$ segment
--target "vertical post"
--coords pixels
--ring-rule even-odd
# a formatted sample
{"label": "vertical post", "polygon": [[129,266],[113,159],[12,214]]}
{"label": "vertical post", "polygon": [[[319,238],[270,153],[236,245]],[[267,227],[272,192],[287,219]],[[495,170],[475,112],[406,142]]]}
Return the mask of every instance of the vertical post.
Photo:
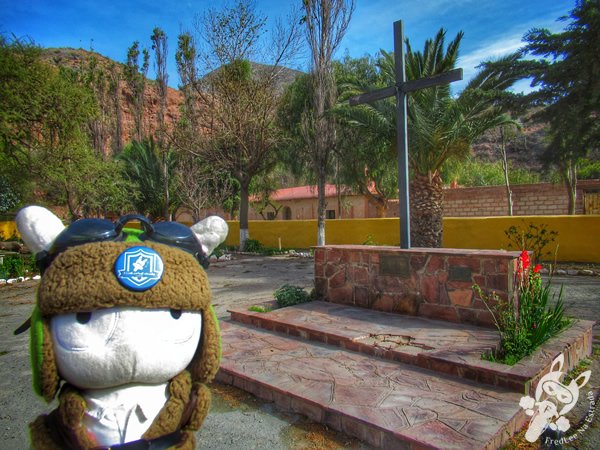
{"label": "vertical post", "polygon": [[407,116],[407,104],[406,95],[402,89],[403,84],[406,82],[405,61],[404,36],[402,20],[394,22],[394,50],[396,87],[397,91],[396,100],[397,117],[396,121],[397,135],[398,169],[399,203],[400,227],[400,248],[405,249],[410,248],[410,215],[409,192],[408,161]]}

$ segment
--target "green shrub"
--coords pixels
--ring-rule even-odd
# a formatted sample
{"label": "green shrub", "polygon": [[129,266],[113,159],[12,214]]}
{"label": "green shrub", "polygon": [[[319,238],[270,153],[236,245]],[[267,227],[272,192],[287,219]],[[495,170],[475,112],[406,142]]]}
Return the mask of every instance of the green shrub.
{"label": "green shrub", "polygon": [[274,296],[276,300],[279,307],[285,307],[308,302],[312,300],[311,295],[302,288],[297,286],[293,286],[285,284],[274,292]]}
{"label": "green shrub", "polygon": [[545,251],[546,246],[554,242],[559,232],[552,230],[548,230],[546,224],[537,225],[530,223],[526,226],[524,220],[519,227],[513,225],[508,228],[504,232],[509,241],[508,248],[518,250],[527,249],[533,251],[533,260],[536,264],[544,257],[552,255],[552,251]]}
{"label": "green shrub", "polygon": [[39,271],[35,263],[35,259],[33,256],[13,255],[7,255],[2,258],[2,264],[0,264],[0,278],[4,279],[22,277],[27,276],[31,276],[40,272]]}
{"label": "green shrub", "polygon": [[254,253],[259,253],[263,247],[261,243],[257,240],[251,239],[247,239],[245,242],[244,250],[245,252]]}
{"label": "green shrub", "polygon": [[600,161],[588,160],[583,160],[580,165],[578,172],[578,179],[600,179]]}
{"label": "green shrub", "polygon": [[229,246],[224,243],[221,243],[214,249],[210,256],[214,255],[218,258],[220,258],[225,254],[238,249],[234,246]]}
{"label": "green shrub", "polygon": [[[491,162],[478,161],[470,157],[464,161],[450,161],[442,168],[442,176],[445,183],[450,184],[454,179],[462,186],[483,186],[504,185],[505,181],[503,168],[501,161]],[[509,180],[510,184],[523,184],[536,183],[540,182],[540,174],[523,169],[509,167]]]}

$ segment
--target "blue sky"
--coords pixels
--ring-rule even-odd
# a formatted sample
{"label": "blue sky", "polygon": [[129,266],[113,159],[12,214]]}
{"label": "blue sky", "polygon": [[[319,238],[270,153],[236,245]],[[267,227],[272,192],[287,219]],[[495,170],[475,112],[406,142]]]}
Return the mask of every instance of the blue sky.
{"label": "blue sky", "polygon": [[[501,56],[519,48],[523,34],[534,27],[543,27],[555,32],[563,29],[565,22],[557,22],[557,18],[567,14],[575,6],[575,0],[359,0],[347,33],[337,57],[342,57],[346,51],[353,57],[376,53],[380,49],[393,50],[392,26],[395,20],[404,20],[405,33],[414,49],[421,49],[425,39],[433,37],[440,27],[446,28],[448,42],[460,30],[464,31],[459,66],[464,68],[465,81],[453,85],[458,91],[475,72],[475,67],[483,60]],[[33,39],[36,44],[46,47],[74,47],[94,50],[115,60],[123,62],[128,48],[135,39],[150,49],[150,35],[155,26],[162,27],[169,39],[169,85],[176,87],[179,82],[175,67],[174,54],[178,33],[192,29],[195,17],[202,14],[208,7],[217,8],[226,2],[219,0],[168,0],[164,1],[146,0],[99,1],[95,0],[0,0],[0,32]],[[256,0],[257,10],[267,15],[269,20],[285,16],[292,6],[300,4],[301,0],[290,1],[278,0]],[[300,59],[296,68],[306,69],[308,64]],[[526,83],[517,86],[518,90],[527,89]]]}

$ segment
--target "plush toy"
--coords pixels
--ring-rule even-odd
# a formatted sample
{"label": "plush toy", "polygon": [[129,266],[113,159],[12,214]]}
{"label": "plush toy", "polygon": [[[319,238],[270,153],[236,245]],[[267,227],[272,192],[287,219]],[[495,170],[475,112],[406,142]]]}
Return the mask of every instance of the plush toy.
{"label": "plush toy", "polygon": [[[227,224],[221,219],[213,217],[190,228],[173,222],[152,223],[143,216],[129,215],[114,222],[98,219],[81,219],[65,228],[57,217],[44,208],[32,206],[19,211],[16,221],[22,239],[35,254],[43,273],[38,292],[36,306],[31,318],[31,354],[35,391],[48,402],[58,396],[58,407],[49,414],[40,416],[30,425],[32,445],[35,449],[153,448],[195,449],[194,431],[198,430],[206,416],[210,405],[210,393],[206,385],[216,374],[220,357],[220,340],[218,326],[211,304],[211,293],[206,274],[201,264],[207,265],[207,256],[227,235]],[[125,228],[125,223],[138,220],[141,230]]]}

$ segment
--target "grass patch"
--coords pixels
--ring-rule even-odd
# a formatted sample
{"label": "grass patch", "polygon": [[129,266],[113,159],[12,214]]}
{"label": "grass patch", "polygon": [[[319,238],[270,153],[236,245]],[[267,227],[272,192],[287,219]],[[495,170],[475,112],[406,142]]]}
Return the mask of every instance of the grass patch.
{"label": "grass patch", "polygon": [[565,376],[563,383],[567,385],[574,379],[576,379],[579,375],[587,370],[589,370],[592,363],[591,359],[587,358],[583,358],[583,359],[579,361],[578,365],[569,371]]}
{"label": "grass patch", "polygon": [[261,313],[265,313],[270,312],[274,309],[273,308],[269,306],[262,306],[254,305],[250,307],[249,306],[248,311],[249,311]]}

